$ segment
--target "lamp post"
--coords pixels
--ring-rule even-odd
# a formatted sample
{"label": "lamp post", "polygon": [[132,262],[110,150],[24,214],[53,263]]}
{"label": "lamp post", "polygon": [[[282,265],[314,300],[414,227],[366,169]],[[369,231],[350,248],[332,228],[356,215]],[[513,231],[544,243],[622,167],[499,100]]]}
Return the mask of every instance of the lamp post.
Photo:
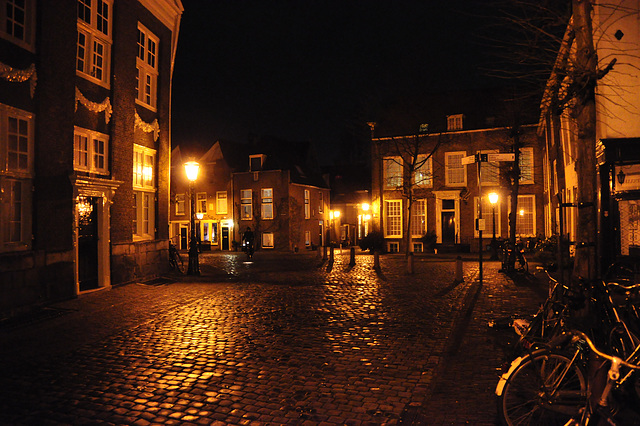
{"label": "lamp post", "polygon": [[191,228],[190,235],[189,256],[189,260],[187,274],[190,275],[200,275],[200,271],[199,264],[195,222],[196,216],[194,185],[198,176],[199,168],[199,164],[194,161],[190,161],[184,164],[187,177],[189,181],[190,199],[191,204],[190,215],[190,224]]}
{"label": "lamp post", "polygon": [[491,260],[497,260],[497,253],[496,230],[496,218],[495,205],[497,204],[499,197],[497,193],[493,192],[488,194],[489,200],[492,207],[493,223],[493,231],[492,244],[491,242],[492,248],[492,253]]}

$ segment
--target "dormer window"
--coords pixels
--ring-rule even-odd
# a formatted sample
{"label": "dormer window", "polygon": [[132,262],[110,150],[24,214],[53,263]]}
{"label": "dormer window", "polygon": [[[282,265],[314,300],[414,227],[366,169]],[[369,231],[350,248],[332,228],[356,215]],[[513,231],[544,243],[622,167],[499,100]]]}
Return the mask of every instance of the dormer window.
{"label": "dormer window", "polygon": [[447,116],[447,130],[449,131],[453,131],[462,130],[463,128],[463,114],[457,114],[455,115],[451,115]]}
{"label": "dormer window", "polygon": [[250,155],[249,161],[250,171],[258,171],[262,170],[265,158],[267,157],[263,154],[257,154],[255,155]]}

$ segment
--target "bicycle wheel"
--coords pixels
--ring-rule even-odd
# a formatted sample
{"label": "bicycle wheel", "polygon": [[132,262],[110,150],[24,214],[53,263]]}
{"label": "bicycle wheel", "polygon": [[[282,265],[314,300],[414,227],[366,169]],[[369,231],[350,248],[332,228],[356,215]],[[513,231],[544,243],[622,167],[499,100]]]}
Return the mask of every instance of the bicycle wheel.
{"label": "bicycle wheel", "polygon": [[586,376],[581,367],[564,354],[542,350],[521,358],[519,364],[509,372],[507,377],[502,377],[496,392],[498,399],[498,413],[503,424],[508,426],[521,425],[565,425],[570,419],[579,417],[579,410],[586,405],[587,387],[587,381]]}
{"label": "bicycle wheel", "polygon": [[173,255],[173,256],[170,257],[170,261],[172,268],[174,268],[180,273],[184,273],[184,266],[183,261],[180,255],[176,250]]}

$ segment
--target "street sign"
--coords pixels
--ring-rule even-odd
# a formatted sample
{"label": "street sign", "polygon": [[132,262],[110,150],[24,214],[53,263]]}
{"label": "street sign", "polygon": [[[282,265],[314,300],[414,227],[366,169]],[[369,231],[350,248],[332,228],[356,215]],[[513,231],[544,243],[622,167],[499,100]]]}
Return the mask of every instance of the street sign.
{"label": "street sign", "polygon": [[515,161],[515,153],[488,153],[488,161],[491,162],[499,162],[504,161],[506,162]]}
{"label": "street sign", "polygon": [[470,155],[472,156],[467,156],[462,158],[461,163],[463,165],[471,164],[476,162],[476,156],[474,155]]}

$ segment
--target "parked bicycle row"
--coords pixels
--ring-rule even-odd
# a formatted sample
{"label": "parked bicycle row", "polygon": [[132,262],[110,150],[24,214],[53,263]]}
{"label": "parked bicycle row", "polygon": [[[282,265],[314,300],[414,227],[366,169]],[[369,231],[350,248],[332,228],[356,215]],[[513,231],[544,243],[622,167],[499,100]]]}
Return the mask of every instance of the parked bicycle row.
{"label": "parked bicycle row", "polygon": [[514,350],[513,361],[505,366],[496,388],[499,415],[504,425],[578,425],[617,424],[640,424],[640,315],[639,306],[640,284],[633,284],[633,274],[619,267],[614,277],[589,281],[584,279],[570,285],[559,283],[549,275],[550,291],[549,297],[530,321],[519,318],[513,320],[513,324],[520,337]]}

